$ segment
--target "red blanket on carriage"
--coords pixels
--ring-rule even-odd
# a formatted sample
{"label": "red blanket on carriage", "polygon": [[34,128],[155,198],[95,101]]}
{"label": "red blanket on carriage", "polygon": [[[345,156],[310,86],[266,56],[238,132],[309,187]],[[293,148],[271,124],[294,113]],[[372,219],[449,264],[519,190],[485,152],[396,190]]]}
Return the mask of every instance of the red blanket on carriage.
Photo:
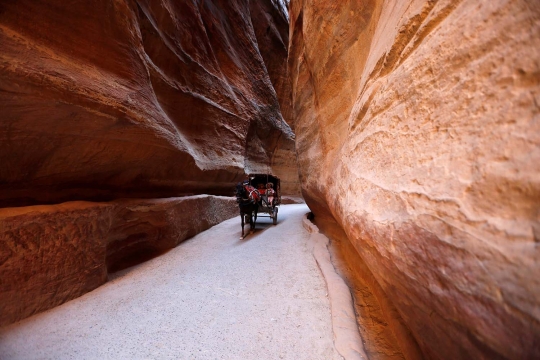
{"label": "red blanket on carriage", "polygon": [[261,199],[261,195],[253,186],[249,185],[245,185],[244,187],[248,195],[249,199],[256,203],[258,203]]}

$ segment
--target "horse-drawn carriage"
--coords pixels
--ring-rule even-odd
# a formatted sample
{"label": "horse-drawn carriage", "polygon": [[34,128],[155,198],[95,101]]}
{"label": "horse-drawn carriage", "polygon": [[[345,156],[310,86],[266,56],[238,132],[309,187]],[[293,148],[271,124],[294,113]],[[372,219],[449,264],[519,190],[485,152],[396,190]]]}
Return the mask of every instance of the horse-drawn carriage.
{"label": "horse-drawn carriage", "polygon": [[270,174],[250,174],[247,180],[237,185],[236,190],[236,195],[240,210],[242,230],[242,238],[244,238],[244,223],[250,223],[250,233],[254,233],[255,223],[259,212],[266,214],[258,216],[269,217],[273,219],[273,224],[277,225],[278,207],[281,203],[280,184],[280,179]]}

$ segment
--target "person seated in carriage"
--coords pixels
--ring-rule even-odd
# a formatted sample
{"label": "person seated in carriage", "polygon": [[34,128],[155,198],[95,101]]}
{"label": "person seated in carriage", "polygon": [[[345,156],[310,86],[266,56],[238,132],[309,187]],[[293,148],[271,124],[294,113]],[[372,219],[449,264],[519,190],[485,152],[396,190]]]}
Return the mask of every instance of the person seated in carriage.
{"label": "person seated in carriage", "polygon": [[269,181],[266,185],[266,189],[265,194],[267,195],[268,203],[269,205],[274,206],[274,203],[275,191],[273,188],[273,184],[270,182]]}
{"label": "person seated in carriage", "polygon": [[265,195],[266,191],[265,186],[263,183],[259,183],[257,187],[257,189],[261,195]]}

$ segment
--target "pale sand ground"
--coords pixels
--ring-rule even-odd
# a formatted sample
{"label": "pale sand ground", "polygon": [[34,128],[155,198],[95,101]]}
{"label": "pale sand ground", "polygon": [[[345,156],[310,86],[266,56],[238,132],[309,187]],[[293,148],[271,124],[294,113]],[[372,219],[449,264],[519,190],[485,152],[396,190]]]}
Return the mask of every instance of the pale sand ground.
{"label": "pale sand ground", "polygon": [[281,205],[278,226],[272,226],[270,218],[260,218],[256,233],[240,241],[239,217],[224,222],[183,243],[166,254],[142,264],[114,274],[108,283],[90,293],[56,308],[0,330],[0,359],[269,359],[341,359],[334,347],[330,310],[325,283],[308,246],[309,234],[302,228],[302,216],[310,210],[304,205]]}

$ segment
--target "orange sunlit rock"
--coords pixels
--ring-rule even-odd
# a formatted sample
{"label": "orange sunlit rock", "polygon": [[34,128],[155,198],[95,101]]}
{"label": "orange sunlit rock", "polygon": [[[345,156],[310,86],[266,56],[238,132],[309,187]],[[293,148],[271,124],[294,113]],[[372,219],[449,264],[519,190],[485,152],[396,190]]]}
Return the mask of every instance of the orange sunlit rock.
{"label": "orange sunlit rock", "polygon": [[414,337],[427,358],[539,358],[540,316],[539,248],[540,230],[540,112],[540,7],[528,1],[343,1],[337,2],[292,0],[290,18],[289,73],[291,77],[298,160],[303,195],[316,217],[335,217]]}

